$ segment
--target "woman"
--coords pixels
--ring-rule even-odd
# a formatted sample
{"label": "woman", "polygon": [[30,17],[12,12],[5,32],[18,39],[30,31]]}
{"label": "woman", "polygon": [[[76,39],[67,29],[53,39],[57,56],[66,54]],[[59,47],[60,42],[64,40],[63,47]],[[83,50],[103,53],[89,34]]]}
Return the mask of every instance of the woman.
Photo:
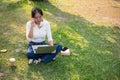
{"label": "woman", "polygon": [[32,9],[31,14],[32,20],[28,21],[26,25],[26,37],[29,42],[27,53],[28,54],[26,54],[29,61],[28,64],[34,63],[38,64],[37,63],[41,61],[45,62],[49,62],[55,59],[56,55],[61,51],[62,47],[60,44],[57,44],[57,46],[56,50],[50,53],[46,54],[34,54],[34,52],[32,48],[32,45],[45,45],[46,43],[45,44],[46,37],[47,35],[48,43],[48,44],[53,46],[54,45],[52,37],[50,25],[48,21],[44,20],[43,19],[43,14],[42,10],[36,7]]}

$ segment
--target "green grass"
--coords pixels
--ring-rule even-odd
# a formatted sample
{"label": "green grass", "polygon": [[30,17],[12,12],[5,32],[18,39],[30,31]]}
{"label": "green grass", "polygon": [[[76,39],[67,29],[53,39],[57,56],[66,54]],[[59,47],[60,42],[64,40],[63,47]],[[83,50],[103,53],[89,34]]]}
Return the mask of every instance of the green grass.
{"label": "green grass", "polygon": [[[6,53],[0,53],[0,72],[4,73],[4,76],[0,76],[0,80],[119,80],[120,78],[120,28],[118,28],[114,26],[109,26],[105,25],[101,26],[90,22],[83,18],[84,17],[74,15],[63,11],[57,7],[57,0],[50,0],[51,3],[35,2],[30,3],[32,4],[28,4],[27,1],[21,0],[22,1],[12,0],[8,1],[4,0],[0,2],[0,34],[0,49],[6,49],[9,51]],[[27,65],[28,61],[25,54],[26,54],[27,45],[28,43],[25,36],[25,26],[26,22],[30,19],[30,11],[33,6],[37,6],[41,8],[44,12],[44,18],[48,20],[51,24],[54,41],[55,43],[59,43],[70,48],[71,50],[71,56],[64,56],[59,55],[58,59],[49,63],[42,63],[35,65]],[[10,67],[9,64],[9,58],[11,57],[15,57],[16,59],[16,67]],[[115,34],[112,33],[112,29],[116,30]],[[60,0],[63,1],[65,0]]]}

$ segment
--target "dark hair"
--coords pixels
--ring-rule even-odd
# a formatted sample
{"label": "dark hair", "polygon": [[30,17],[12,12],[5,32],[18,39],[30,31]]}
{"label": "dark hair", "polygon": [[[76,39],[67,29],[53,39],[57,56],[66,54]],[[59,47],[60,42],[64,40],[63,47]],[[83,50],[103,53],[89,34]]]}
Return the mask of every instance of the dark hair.
{"label": "dark hair", "polygon": [[41,9],[37,7],[34,7],[31,11],[31,17],[34,18],[36,13],[38,13],[42,15],[43,17],[43,13]]}

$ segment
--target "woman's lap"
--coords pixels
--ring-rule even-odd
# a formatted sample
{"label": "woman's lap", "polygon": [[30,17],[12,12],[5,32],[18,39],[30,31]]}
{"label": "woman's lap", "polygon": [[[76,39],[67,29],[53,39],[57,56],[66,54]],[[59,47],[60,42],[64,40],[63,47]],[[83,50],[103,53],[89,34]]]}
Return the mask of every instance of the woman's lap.
{"label": "woman's lap", "polygon": [[56,53],[52,53],[44,54],[34,54],[34,52],[32,48],[32,44],[29,44],[27,52],[27,54],[26,54],[28,59],[37,59],[41,58],[43,62],[48,62],[52,60],[53,60],[53,59],[62,49],[62,45],[58,44],[54,44],[57,45]]}

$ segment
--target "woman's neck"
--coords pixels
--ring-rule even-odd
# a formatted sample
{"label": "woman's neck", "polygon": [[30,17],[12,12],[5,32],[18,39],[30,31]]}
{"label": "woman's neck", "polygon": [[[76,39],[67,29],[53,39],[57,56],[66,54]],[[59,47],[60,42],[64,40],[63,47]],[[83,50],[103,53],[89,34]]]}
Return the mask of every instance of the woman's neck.
{"label": "woman's neck", "polygon": [[36,27],[40,28],[41,26],[40,27],[40,22],[35,24],[38,26]]}

